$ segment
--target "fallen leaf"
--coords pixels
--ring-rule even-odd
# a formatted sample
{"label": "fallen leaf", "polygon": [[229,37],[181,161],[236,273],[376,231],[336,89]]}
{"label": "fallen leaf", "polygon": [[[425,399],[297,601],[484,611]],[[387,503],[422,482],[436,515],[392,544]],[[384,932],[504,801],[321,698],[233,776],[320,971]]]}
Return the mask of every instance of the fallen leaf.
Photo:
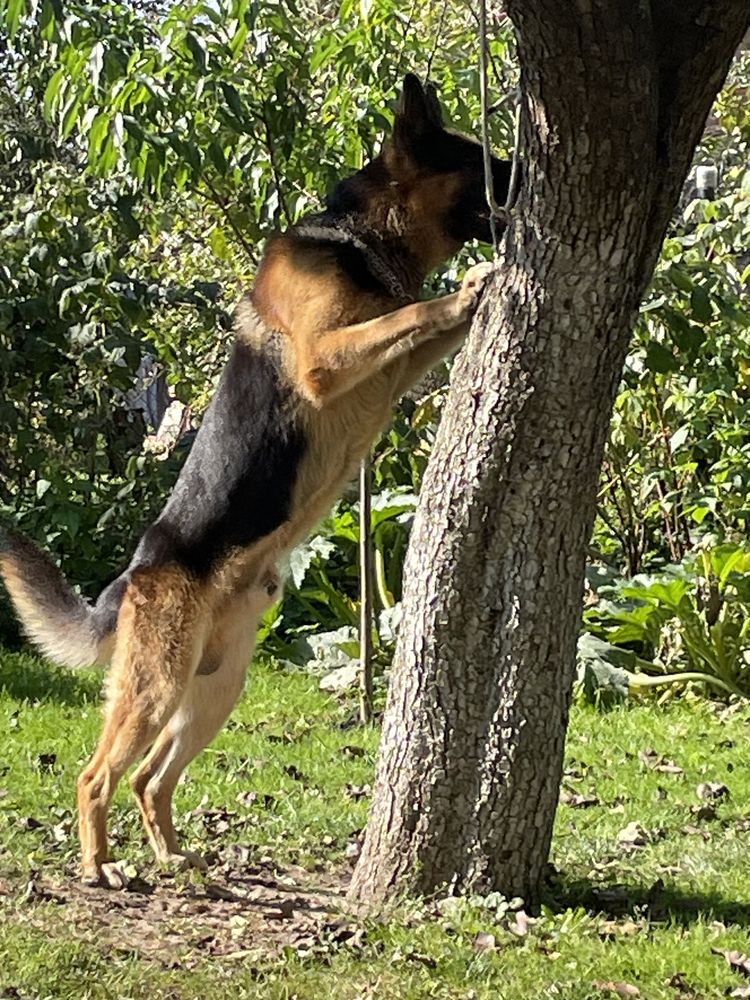
{"label": "fallen leaf", "polygon": [[631,920],[619,921],[610,920],[604,922],[600,927],[598,932],[601,939],[614,939],[620,937],[629,937],[634,936],[643,931],[644,927],[643,923],[637,923]]}
{"label": "fallen leaf", "polygon": [[404,956],[407,960],[418,963],[428,968],[433,969],[437,967],[437,961],[434,957],[424,953],[416,951],[409,951]]}
{"label": "fallen leaf", "polygon": [[704,822],[715,820],[717,818],[716,807],[713,802],[706,802],[699,806],[691,806],[690,811],[691,815],[699,821]]}
{"label": "fallen leaf", "polygon": [[650,837],[648,831],[636,822],[631,822],[624,828],[618,832],[617,837],[618,844],[624,849],[631,850],[646,846],[649,842]]}
{"label": "fallen leaf", "polygon": [[[257,793],[247,793],[248,795],[252,794],[253,796],[252,802],[256,802],[260,804],[263,809],[272,809],[276,802],[276,797],[269,793],[264,793],[260,795]],[[245,800],[245,804],[250,804],[249,798]]]}
{"label": "fallen leaf", "polygon": [[611,981],[603,981],[597,980],[591,985],[603,992],[613,993],[621,997],[636,997],[640,996],[640,990],[633,985],[625,982]]}
{"label": "fallen leaf", "polygon": [[369,796],[371,792],[371,788],[370,784],[357,785],[349,783],[347,783],[345,793],[351,800],[357,800]]}
{"label": "fallen leaf", "polygon": [[687,980],[684,972],[678,972],[664,982],[667,987],[677,991],[677,1000],[697,1000],[698,995],[695,989]]}
{"label": "fallen leaf", "polygon": [[563,790],[560,797],[560,802],[573,808],[587,808],[601,804],[600,799],[596,796],[577,793],[567,790]]}
{"label": "fallen leaf", "polygon": [[215,900],[230,902],[236,902],[240,900],[239,896],[229,889],[215,883],[208,883],[205,887],[205,892],[208,897]]}
{"label": "fallen leaf", "polygon": [[21,818],[20,823],[21,827],[25,830],[33,830],[43,828],[43,823],[31,816]]}
{"label": "fallen leaf", "polygon": [[746,986],[742,987],[738,987],[733,990],[729,994],[730,997],[735,998],[750,998],[750,986]]}
{"label": "fallen leaf", "polygon": [[696,835],[701,837],[704,841],[708,842],[711,838],[710,832],[706,830],[691,824],[688,824],[681,829],[682,833],[686,835]]}
{"label": "fallen leaf", "polygon": [[475,950],[480,952],[496,950],[496,938],[494,934],[488,932],[480,931],[474,936],[473,946]]}
{"label": "fallen leaf", "polygon": [[68,841],[70,833],[70,825],[61,823],[52,828],[52,834],[55,841],[61,844]]}
{"label": "fallen leaf", "polygon": [[515,923],[509,926],[509,930],[518,937],[525,937],[537,922],[537,920],[527,915],[522,908],[515,913]]}
{"label": "fallen leaf", "polygon": [[339,944],[346,944],[355,948],[360,947],[364,944],[367,934],[366,930],[361,926],[342,920],[325,923],[322,928],[322,932],[333,942]]}
{"label": "fallen leaf", "polygon": [[341,753],[354,758],[364,757],[366,751],[361,746],[353,745],[346,745],[341,748]]}
{"label": "fallen leaf", "polygon": [[717,782],[709,782],[707,783],[700,783],[697,787],[696,791],[698,798],[707,801],[718,801],[731,798],[729,789],[725,784]]}
{"label": "fallen leaf", "polygon": [[650,748],[639,752],[638,757],[648,768],[662,773],[675,774],[680,774],[685,773],[683,769],[673,761],[668,759],[662,755],[658,754],[656,750]]}
{"label": "fallen leaf", "polygon": [[[32,877],[27,883],[24,893],[24,900],[28,902],[45,901],[52,901],[61,904],[68,902],[64,897],[54,893],[42,886]],[[5,994],[0,994],[4,998]]]}
{"label": "fallen leaf", "polygon": [[712,954],[719,955],[723,957],[733,971],[738,972],[750,978],[750,956],[736,950],[725,950],[713,948],[711,950]]}
{"label": "fallen leaf", "polygon": [[295,908],[295,903],[293,899],[284,899],[279,902],[277,907],[267,912],[267,919],[280,920],[286,920],[293,916]]}

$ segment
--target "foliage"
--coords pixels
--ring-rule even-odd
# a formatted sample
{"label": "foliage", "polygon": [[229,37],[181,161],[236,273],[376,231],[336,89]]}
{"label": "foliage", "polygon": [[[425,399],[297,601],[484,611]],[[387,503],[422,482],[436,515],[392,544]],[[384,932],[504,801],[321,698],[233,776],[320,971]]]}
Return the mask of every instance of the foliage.
{"label": "foliage", "polygon": [[717,161],[722,168],[719,197],[712,202],[689,200],[665,242],[648,297],[642,307],[616,406],[602,480],[600,516],[593,543],[606,558],[618,561],[631,576],[663,561],[678,561],[691,550],[696,535],[710,533],[723,541],[745,536],[750,508],[750,367],[750,313],[746,305],[750,273],[750,172],[747,168],[750,122],[745,94],[750,77],[750,53],[738,59],[732,78],[718,101],[716,122],[696,155],[696,161]]}
{"label": "foliage", "polygon": [[750,550],[744,547],[726,545],[705,548],[659,576],[639,576],[604,587],[599,592],[600,600],[583,615],[587,631],[582,639],[581,653],[584,660],[597,660],[619,670],[620,681],[625,670],[629,684],[642,687],[691,682],[707,685],[711,689],[750,698]]}

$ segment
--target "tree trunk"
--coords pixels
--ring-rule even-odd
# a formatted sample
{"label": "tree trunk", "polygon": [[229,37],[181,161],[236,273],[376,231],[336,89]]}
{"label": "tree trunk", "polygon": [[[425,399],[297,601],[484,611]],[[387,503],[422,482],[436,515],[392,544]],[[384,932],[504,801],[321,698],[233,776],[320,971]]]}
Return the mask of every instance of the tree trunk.
{"label": "tree trunk", "polygon": [[627,0],[509,0],[507,6],[517,32],[521,64],[523,188],[503,245],[503,259],[456,365],[443,420],[423,488],[407,560],[404,610],[385,720],[373,803],[362,854],[349,892],[352,898],[373,903],[399,891],[498,891],[536,903],[549,849],[560,781],[581,610],[585,554],[591,531],[603,448],[632,325],[708,112],[749,20],[746,0],[654,0],[640,4]]}

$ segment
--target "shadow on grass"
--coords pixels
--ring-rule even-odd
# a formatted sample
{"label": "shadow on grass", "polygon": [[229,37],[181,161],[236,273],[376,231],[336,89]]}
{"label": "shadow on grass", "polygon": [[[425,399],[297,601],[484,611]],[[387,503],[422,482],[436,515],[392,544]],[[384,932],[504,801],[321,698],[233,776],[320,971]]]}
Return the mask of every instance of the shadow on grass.
{"label": "shadow on grass", "polygon": [[686,893],[675,887],[665,885],[660,879],[651,885],[624,884],[600,885],[584,879],[569,879],[561,874],[550,884],[545,893],[544,903],[556,913],[580,907],[593,914],[601,914],[613,919],[629,916],[635,917],[646,916],[653,921],[667,921],[685,927],[701,919],[715,920],[744,927],[750,925],[750,901],[727,899],[716,893],[706,894]]}
{"label": "shadow on grass", "polygon": [[100,670],[76,671],[59,667],[28,654],[6,651],[0,647],[0,693],[18,701],[47,702],[70,706],[80,706],[98,702],[101,697],[103,674]]}

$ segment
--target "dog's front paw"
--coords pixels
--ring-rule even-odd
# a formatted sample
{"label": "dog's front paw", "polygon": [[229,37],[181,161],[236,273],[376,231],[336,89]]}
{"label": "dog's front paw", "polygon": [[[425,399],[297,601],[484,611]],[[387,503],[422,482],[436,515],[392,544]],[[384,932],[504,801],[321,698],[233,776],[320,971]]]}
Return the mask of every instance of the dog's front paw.
{"label": "dog's front paw", "polygon": [[494,268],[494,264],[490,262],[484,262],[472,266],[465,275],[457,298],[457,309],[461,320],[469,319],[474,314],[487,281]]}

